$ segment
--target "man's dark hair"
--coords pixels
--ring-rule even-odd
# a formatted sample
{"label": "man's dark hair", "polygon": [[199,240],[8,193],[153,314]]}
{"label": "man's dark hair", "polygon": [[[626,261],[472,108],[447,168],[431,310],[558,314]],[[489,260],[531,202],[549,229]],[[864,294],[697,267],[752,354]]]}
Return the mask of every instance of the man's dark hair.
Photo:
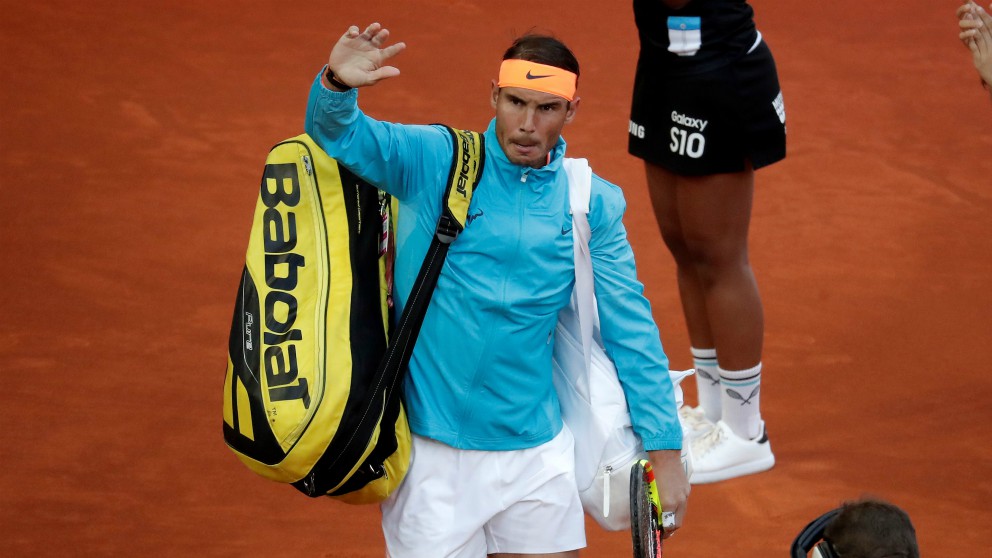
{"label": "man's dark hair", "polygon": [[919,552],[914,528],[907,513],[897,506],[877,499],[867,498],[852,502],[846,502],[837,516],[824,530],[824,539],[828,540],[838,554],[843,558],[919,558]]}
{"label": "man's dark hair", "polygon": [[503,55],[503,60],[514,59],[519,59],[564,69],[575,74],[578,79],[579,73],[579,65],[578,61],[572,52],[563,42],[552,36],[534,33],[528,33],[516,39]]}

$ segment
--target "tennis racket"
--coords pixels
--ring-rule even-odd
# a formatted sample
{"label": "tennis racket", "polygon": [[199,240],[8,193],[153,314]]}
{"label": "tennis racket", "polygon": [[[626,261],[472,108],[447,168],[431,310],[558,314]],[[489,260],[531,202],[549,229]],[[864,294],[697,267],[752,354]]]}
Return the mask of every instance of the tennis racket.
{"label": "tennis racket", "polygon": [[663,545],[662,539],[663,533],[660,520],[662,513],[659,494],[653,470],[649,461],[643,459],[632,465],[630,486],[631,526],[634,558],[661,558]]}

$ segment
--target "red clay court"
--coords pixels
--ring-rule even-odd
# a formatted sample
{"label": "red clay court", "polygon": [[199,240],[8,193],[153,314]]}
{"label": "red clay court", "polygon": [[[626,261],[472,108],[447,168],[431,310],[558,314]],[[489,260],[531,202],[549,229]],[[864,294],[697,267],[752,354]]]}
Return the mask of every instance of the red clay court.
{"label": "red clay court", "polygon": [[[382,557],[378,509],[311,499],[249,473],[225,446],[221,434],[221,391],[231,313],[264,157],[272,143],[301,132],[308,86],[346,25],[380,21],[409,46],[395,61],[404,75],[361,93],[363,109],[382,119],[483,129],[492,116],[487,94],[503,50],[515,36],[534,27],[553,32],[573,47],[582,64],[579,117],[565,131],[570,156],[588,157],[599,174],[623,187],[628,199],[627,226],[673,367],[691,366],[671,261],[652,218],[641,163],[626,154],[627,120],[637,43],[630,3],[583,0],[557,3],[418,0],[371,2],[1,1],[4,22],[0,36],[0,229],[3,239],[0,432],[0,556]],[[865,493],[888,499],[911,513],[925,558],[987,555],[992,529],[989,426],[992,418],[992,105],[957,37],[954,0],[800,2],[755,0],[757,22],[778,60],[788,113],[789,157],[758,174],[751,251],[767,313],[764,413],[779,464],[770,472],[692,490],[686,526],[666,548],[669,558],[733,555],[742,558],[784,557],[795,533],[818,514]],[[590,522],[588,557],[629,557],[628,534],[603,532]]]}

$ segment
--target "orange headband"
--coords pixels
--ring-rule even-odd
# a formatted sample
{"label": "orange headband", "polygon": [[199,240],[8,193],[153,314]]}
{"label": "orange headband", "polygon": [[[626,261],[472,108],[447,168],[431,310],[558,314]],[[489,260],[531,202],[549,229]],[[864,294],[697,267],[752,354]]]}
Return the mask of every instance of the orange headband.
{"label": "orange headband", "polygon": [[503,61],[500,68],[498,84],[499,87],[516,87],[538,91],[555,95],[562,97],[569,101],[573,101],[576,88],[577,75],[561,68],[518,59],[508,59]]}

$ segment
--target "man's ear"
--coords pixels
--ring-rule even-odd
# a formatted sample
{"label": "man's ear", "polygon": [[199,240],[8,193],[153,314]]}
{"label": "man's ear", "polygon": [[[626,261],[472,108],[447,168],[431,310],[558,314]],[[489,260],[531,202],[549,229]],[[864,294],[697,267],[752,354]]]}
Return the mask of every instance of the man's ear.
{"label": "man's ear", "polygon": [[491,85],[491,104],[494,109],[496,108],[499,91],[499,87],[496,80],[492,80]]}
{"label": "man's ear", "polygon": [[566,113],[565,125],[566,124],[570,123],[574,118],[579,106],[581,98],[576,96],[569,104],[569,107]]}

